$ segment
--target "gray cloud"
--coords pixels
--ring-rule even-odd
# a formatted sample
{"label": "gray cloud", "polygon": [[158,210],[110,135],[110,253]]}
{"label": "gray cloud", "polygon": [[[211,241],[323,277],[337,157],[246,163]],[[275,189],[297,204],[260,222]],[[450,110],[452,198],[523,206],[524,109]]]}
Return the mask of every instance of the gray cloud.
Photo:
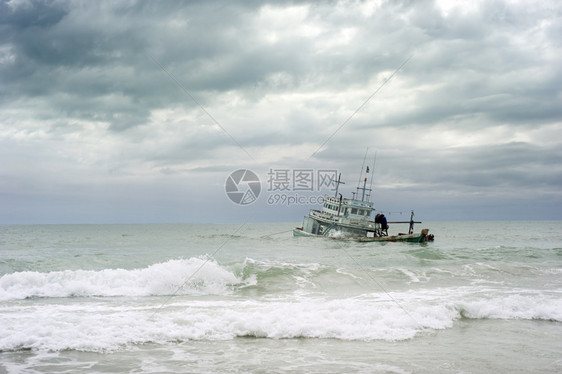
{"label": "gray cloud", "polygon": [[[0,222],[50,221],[45,211],[53,211],[52,221],[76,220],[146,221],[152,210],[158,211],[158,221],[166,221],[166,208],[173,220],[198,221],[197,215],[178,213],[177,206],[201,205],[203,195],[218,202],[206,207],[207,220],[238,215],[235,207],[222,204],[224,180],[231,170],[245,166],[265,171],[272,167],[334,167],[356,174],[367,146],[378,154],[375,185],[389,203],[443,196],[451,197],[431,206],[433,219],[475,218],[451,213],[451,207],[502,204],[512,206],[523,196],[541,209],[538,218],[560,218],[562,108],[560,102],[562,48],[560,40],[562,7],[556,2],[396,2],[270,2],[182,1],[138,2],[12,1],[0,3],[0,155],[5,162],[0,169],[0,196],[7,209]],[[263,205],[255,210],[257,219],[267,218],[274,208]],[[407,64],[387,83],[387,79],[409,57]],[[289,220],[297,209],[284,211]],[[81,212],[71,211],[73,206],[85,206]],[[365,100],[384,85],[370,101]]]}

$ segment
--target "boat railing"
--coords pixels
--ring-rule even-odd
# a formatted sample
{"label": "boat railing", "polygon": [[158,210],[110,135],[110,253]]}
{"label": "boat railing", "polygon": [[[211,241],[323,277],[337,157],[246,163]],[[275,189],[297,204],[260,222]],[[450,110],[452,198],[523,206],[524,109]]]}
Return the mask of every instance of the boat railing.
{"label": "boat railing", "polygon": [[327,220],[334,220],[334,216],[330,214],[321,212],[322,211],[315,210],[311,210],[310,212],[310,216],[311,216],[314,218],[321,218]]}
{"label": "boat railing", "polygon": [[370,220],[364,219],[363,220],[338,216],[337,216],[314,209],[310,211],[310,215],[312,218],[321,219],[326,221],[338,223],[346,225],[355,226],[363,228],[369,230],[373,230],[380,229],[380,224]]}

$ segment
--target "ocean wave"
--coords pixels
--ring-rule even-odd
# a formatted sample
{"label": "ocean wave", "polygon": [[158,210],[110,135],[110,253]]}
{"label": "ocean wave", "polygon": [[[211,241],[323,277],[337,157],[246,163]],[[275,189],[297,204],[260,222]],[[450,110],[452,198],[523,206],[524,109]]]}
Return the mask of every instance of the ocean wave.
{"label": "ocean wave", "polygon": [[554,295],[500,295],[478,298],[474,293],[454,297],[452,289],[439,294],[435,293],[411,292],[396,294],[390,300],[387,294],[366,294],[359,297],[334,299],[312,298],[287,300],[211,299],[174,299],[162,304],[162,300],[114,302],[110,299],[76,303],[12,303],[0,306],[3,322],[0,328],[0,352],[26,349],[41,350],[56,350],[111,351],[146,343],[166,344],[170,342],[228,340],[244,337],[272,339],[332,339],[370,341],[374,340],[395,341],[407,340],[433,331],[452,328],[457,320],[464,318],[481,319],[512,319],[562,321],[560,300]]}
{"label": "ocean wave", "polygon": [[368,282],[368,278],[363,272],[359,272],[339,266],[325,265],[313,262],[307,263],[260,260],[246,258],[238,275],[243,281],[238,287],[241,296],[254,296],[281,297],[306,297],[322,295],[337,298],[340,294],[361,293],[365,291],[364,284]]}
{"label": "ocean wave", "polygon": [[347,299],[329,300],[312,299],[298,302],[285,302],[205,300],[174,301],[164,305],[132,305],[128,307],[96,303],[78,303],[58,305],[43,305],[40,309],[18,306],[3,311],[5,324],[0,327],[0,351],[29,350],[54,350],[111,351],[138,344],[180,342],[194,340],[227,340],[246,337],[275,339],[310,338],[352,340],[386,340],[391,341],[409,339],[428,328],[444,328],[450,326],[455,313],[441,306],[434,306],[432,314],[425,309],[408,317],[397,305],[386,302],[376,303],[366,300]]}
{"label": "ocean wave", "polygon": [[247,257],[244,262],[241,276],[245,279],[254,278],[253,286],[259,284],[263,286],[266,284],[272,286],[276,284],[285,287],[293,287],[297,279],[303,280],[312,278],[327,268],[317,263],[293,263],[278,261],[258,261]]}
{"label": "ocean wave", "polygon": [[259,295],[278,295],[282,293],[291,294],[305,290],[316,292],[357,282],[357,276],[345,271],[316,263],[294,263],[279,261],[260,261],[248,258],[241,262],[224,265],[218,263],[212,258],[194,258],[170,260],[162,263],[158,263],[139,269],[70,270],[46,272],[26,271],[7,274],[0,278],[0,301],[17,300],[31,298],[105,297],[128,296],[132,297],[178,295],[230,295],[237,292]]}
{"label": "ocean wave", "polygon": [[119,296],[146,296],[180,294],[228,294],[234,285],[241,281],[236,275],[218,264],[213,260],[206,258],[191,258],[187,259],[170,260],[166,262],[154,264],[142,269],[105,269],[100,271],[80,270],[70,270],[46,272],[25,271],[5,275],[0,278],[0,301],[41,297],[46,298],[104,296],[108,297]]}
{"label": "ocean wave", "polygon": [[462,317],[472,319],[502,319],[541,320],[558,322],[562,322],[562,300],[559,295],[527,294],[521,293],[517,294],[498,295],[491,298],[480,298],[476,300],[471,300],[459,302],[457,307]]}

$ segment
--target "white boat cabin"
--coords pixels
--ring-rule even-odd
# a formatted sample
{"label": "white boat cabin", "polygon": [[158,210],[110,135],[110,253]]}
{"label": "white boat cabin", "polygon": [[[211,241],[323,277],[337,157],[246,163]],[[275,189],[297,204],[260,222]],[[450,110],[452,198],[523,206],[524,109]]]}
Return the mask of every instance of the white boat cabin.
{"label": "white boat cabin", "polygon": [[374,210],[372,202],[356,200],[352,199],[331,197],[325,196],[322,208],[322,212],[331,214],[333,215],[356,220],[370,220],[371,212]]}

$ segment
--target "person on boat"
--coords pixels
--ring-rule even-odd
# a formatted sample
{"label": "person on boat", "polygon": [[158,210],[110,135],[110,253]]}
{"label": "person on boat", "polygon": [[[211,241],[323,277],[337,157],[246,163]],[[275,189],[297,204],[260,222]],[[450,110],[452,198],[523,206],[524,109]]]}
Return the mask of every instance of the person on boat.
{"label": "person on boat", "polygon": [[380,221],[381,219],[381,232],[385,235],[383,236],[388,236],[388,231],[389,225],[388,225],[386,217],[385,218],[384,214],[381,214]]}
{"label": "person on boat", "polygon": [[387,231],[389,227],[387,221],[386,217],[382,213],[381,215],[380,213],[375,216],[375,223],[379,223],[380,225],[380,230],[379,232],[380,236],[388,236],[388,231]]}

